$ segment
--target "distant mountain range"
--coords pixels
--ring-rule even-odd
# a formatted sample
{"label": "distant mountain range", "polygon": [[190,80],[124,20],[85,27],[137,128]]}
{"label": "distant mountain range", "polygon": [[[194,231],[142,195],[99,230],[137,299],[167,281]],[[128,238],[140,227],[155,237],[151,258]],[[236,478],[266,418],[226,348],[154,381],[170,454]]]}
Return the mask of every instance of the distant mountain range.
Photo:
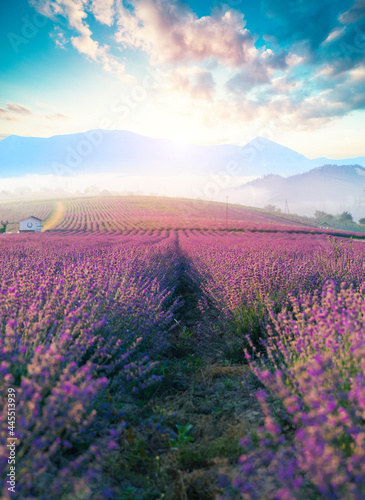
{"label": "distant mountain range", "polygon": [[0,178],[19,177],[29,174],[48,175],[68,175],[111,173],[129,176],[136,175],[208,175],[226,171],[232,175],[245,177],[250,176],[260,177],[269,174],[288,176],[302,173],[324,164],[351,165],[357,164],[365,168],[365,157],[351,159],[333,160],[322,158],[311,160],[293,150],[261,137],[257,137],[243,147],[231,145],[205,146],[186,144],[168,140],[150,138],[126,131],[93,130],[88,132],[46,138],[10,136],[0,141]]}
{"label": "distant mountain range", "polygon": [[313,215],[314,210],[325,210],[333,214],[343,210],[351,210],[356,217],[365,217],[365,167],[358,165],[326,165],[311,170],[302,174],[290,176],[286,178],[278,175],[268,175],[245,184],[233,190],[233,198],[243,205],[263,206],[267,204],[275,205],[283,210],[287,201],[289,211],[309,215]]}

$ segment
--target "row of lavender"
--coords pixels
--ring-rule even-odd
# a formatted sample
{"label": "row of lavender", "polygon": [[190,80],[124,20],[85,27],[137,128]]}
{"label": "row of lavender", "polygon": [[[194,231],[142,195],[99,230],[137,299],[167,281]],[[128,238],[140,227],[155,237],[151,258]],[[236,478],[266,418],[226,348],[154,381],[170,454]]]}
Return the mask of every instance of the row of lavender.
{"label": "row of lavender", "polygon": [[257,393],[266,419],[256,435],[247,436],[242,440],[243,454],[240,459],[242,474],[231,482],[228,477],[222,477],[222,485],[226,486],[226,498],[236,498],[237,492],[245,499],[299,499],[312,498],[361,500],[365,497],[365,249],[361,242],[341,242],[331,238],[307,236],[246,234],[240,238],[234,236],[225,238],[218,242],[187,238],[180,242],[194,262],[196,282],[204,289],[206,299],[201,305],[204,310],[214,307],[221,312],[220,323],[237,344],[243,336],[242,346],[253,371],[265,388]]}
{"label": "row of lavender", "polygon": [[180,200],[169,198],[147,197],[114,197],[110,198],[82,198],[64,201],[65,211],[64,216],[57,226],[57,229],[74,231],[78,230],[102,232],[109,231],[120,231],[137,228],[144,229],[155,229],[198,228],[215,229],[256,227],[263,229],[275,228],[278,230],[292,227],[293,228],[303,229],[294,222],[242,207],[234,206],[229,206],[229,219],[227,225],[226,216],[226,206],[223,204],[206,202],[194,200]]}
{"label": "row of lavender", "polygon": [[[173,296],[178,270],[175,240],[168,237],[132,238],[111,236],[103,239],[95,236],[71,237],[43,234],[35,239],[33,235],[11,235],[0,242],[2,279],[0,289],[0,383],[2,399],[8,390],[15,391],[16,407],[16,494],[14,498],[107,498],[112,495],[113,485],[104,484],[99,473],[106,453],[117,446],[118,436],[125,424],[117,402],[125,391],[140,392],[159,379],[154,373],[156,364],[154,360],[167,341],[177,304]],[[9,449],[6,445],[9,434],[7,406],[3,404],[0,416],[0,489],[2,498],[8,498]]]}

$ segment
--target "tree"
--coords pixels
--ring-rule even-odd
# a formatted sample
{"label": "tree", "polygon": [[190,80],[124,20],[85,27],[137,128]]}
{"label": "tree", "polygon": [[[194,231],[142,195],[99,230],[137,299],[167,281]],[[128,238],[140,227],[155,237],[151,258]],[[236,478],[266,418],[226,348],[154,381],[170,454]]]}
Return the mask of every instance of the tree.
{"label": "tree", "polygon": [[359,218],[359,224],[364,225],[365,225],[365,218],[361,218],[360,220]]}
{"label": "tree", "polygon": [[347,211],[345,211],[338,215],[338,219],[342,222],[353,222],[353,218],[351,214]]}
{"label": "tree", "polygon": [[325,212],[323,211],[316,210],[314,214],[314,217],[317,219],[324,219],[329,215]]}
{"label": "tree", "polygon": [[7,221],[5,222],[1,221],[1,223],[3,227],[1,228],[0,229],[0,233],[6,233],[7,224],[8,226],[9,222]]}

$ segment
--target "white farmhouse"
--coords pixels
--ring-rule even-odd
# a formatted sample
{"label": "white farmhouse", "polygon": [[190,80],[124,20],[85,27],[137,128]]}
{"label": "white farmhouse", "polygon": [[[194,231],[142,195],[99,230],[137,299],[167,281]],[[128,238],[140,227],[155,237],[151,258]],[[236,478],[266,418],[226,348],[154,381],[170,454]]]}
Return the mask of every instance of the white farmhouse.
{"label": "white farmhouse", "polygon": [[36,217],[32,216],[29,217],[25,219],[24,219],[19,222],[19,232],[41,232],[43,228],[41,224],[42,220]]}

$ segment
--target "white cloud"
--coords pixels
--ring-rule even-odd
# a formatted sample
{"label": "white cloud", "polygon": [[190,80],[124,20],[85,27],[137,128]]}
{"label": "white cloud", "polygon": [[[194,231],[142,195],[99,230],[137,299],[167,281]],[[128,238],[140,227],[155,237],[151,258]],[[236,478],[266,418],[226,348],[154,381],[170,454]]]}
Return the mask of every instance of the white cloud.
{"label": "white cloud", "polygon": [[346,27],[341,27],[343,28],[336,28],[330,32],[330,33],[326,39],[322,42],[323,45],[338,40],[343,34],[346,29]]}
{"label": "white cloud", "polygon": [[100,56],[100,48],[98,42],[94,40],[88,35],[83,35],[79,36],[70,38],[73,45],[79,52],[88,56],[96,62],[99,54]]}
{"label": "white cloud", "polygon": [[92,38],[92,32],[86,21],[87,15],[86,8],[91,8],[97,20],[107,24],[112,22],[110,18],[113,6],[109,0],[105,2],[106,9],[103,14],[101,8],[104,2],[100,1],[96,1],[92,2],[91,7],[87,0],[30,0],[32,5],[42,14],[54,20],[61,16],[67,20],[70,27],[76,31],[79,35],[71,37],[71,41],[74,47],[81,53],[101,64],[106,71],[117,74],[122,77],[125,71],[125,65],[111,54],[107,45],[100,46],[98,42]]}
{"label": "white cloud", "polygon": [[350,79],[354,82],[361,82],[365,83],[365,68],[363,65],[362,67],[358,67],[354,69],[352,69],[349,73]]}
{"label": "white cloud", "polygon": [[53,30],[50,34],[50,36],[54,41],[57,47],[61,49],[65,49],[65,45],[66,45],[68,41],[66,37],[65,32],[57,26],[55,26]]}
{"label": "white cloud", "polygon": [[109,26],[113,24],[115,12],[114,5],[114,0],[91,0],[91,10],[95,17],[98,21]]}

